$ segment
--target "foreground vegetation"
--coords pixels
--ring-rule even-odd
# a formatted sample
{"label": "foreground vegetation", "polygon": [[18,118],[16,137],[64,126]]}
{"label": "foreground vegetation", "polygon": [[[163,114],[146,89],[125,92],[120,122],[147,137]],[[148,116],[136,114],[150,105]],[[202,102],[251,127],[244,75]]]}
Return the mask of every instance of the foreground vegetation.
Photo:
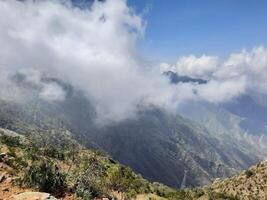
{"label": "foreground vegetation", "polygon": [[32,188],[39,191],[50,193],[58,197],[62,197],[67,193],[73,193],[75,197],[87,200],[98,198],[131,199],[136,198],[138,194],[151,194],[168,199],[191,199],[190,194],[185,191],[177,191],[158,183],[150,183],[139,175],[135,174],[129,167],[120,164],[99,150],[86,149],[71,138],[68,134],[59,132],[47,135],[43,134],[28,135],[25,140],[25,136],[13,136],[7,135],[2,132],[0,138],[2,154],[6,148],[7,158],[1,158],[0,162],[4,162],[12,168],[12,173],[16,175],[15,184],[20,186]]}
{"label": "foreground vegetation", "polygon": [[[79,123],[81,113],[79,108],[73,112],[73,106],[66,105],[59,110],[65,110],[68,108],[72,108],[68,113],[63,112],[59,117],[54,117],[54,113],[59,111],[53,107],[38,105],[20,108],[16,103],[15,105],[0,101],[0,127],[5,127],[6,129],[0,129],[0,154],[3,153],[0,157],[0,165],[5,164],[9,165],[8,172],[15,178],[13,187],[30,188],[30,190],[47,192],[65,200],[70,200],[65,195],[71,195],[72,199],[100,199],[104,197],[109,199],[166,200],[206,200],[225,199],[232,200],[243,199],[248,196],[247,200],[254,199],[265,199],[261,191],[266,192],[267,184],[266,178],[258,179],[265,181],[265,186],[261,183],[257,184],[253,182],[256,176],[254,170],[245,172],[244,179],[228,179],[206,187],[181,190],[176,190],[158,183],[151,183],[135,173],[128,167],[120,164],[104,153],[96,149],[92,149],[96,141],[91,141],[86,133],[90,131],[94,133],[94,129],[87,129],[88,118],[83,119],[84,123]],[[147,123],[127,124],[124,129],[108,127],[109,132],[112,136],[118,133],[123,136],[113,138],[110,146],[115,152],[130,151],[138,150],[137,145],[144,140],[143,135],[148,137],[147,141],[151,141],[150,138],[161,136],[166,130],[162,129],[162,116],[158,121],[157,125],[152,129],[144,124],[150,124],[150,120]],[[166,161],[166,156],[171,155],[167,150],[172,146],[171,150],[178,148],[176,143],[168,143],[163,145],[154,142],[154,146],[161,145],[162,152],[161,157],[155,157],[151,161],[150,156],[138,156],[146,152],[146,148],[139,150],[141,154],[135,154],[137,157],[132,156],[131,159],[142,159],[150,165],[149,169],[161,169],[163,175],[170,170]],[[170,141],[177,140],[182,141],[188,138],[188,131],[184,129],[179,130],[180,135],[176,138],[169,138]],[[129,148],[129,143],[125,142],[130,135],[134,135],[136,139],[140,136],[141,140],[132,142],[132,138],[128,138],[133,148]],[[167,120],[165,122],[170,122],[174,125],[178,123],[177,120]],[[202,173],[197,172],[192,175],[198,178]],[[16,132],[7,134],[6,128]],[[83,103],[74,101],[75,105],[84,105]],[[0,197],[2,198],[1,194],[2,184],[0,180]],[[180,167],[178,171],[184,172],[184,168]],[[140,124],[144,127],[148,127],[148,129],[144,129],[140,128]],[[207,160],[205,158],[201,163],[206,164]],[[0,166],[0,179],[3,171]],[[128,148],[120,149],[123,144]],[[79,134],[75,133],[75,128],[79,130]],[[183,146],[183,152],[189,152]],[[169,178],[177,179],[176,175]],[[177,154],[177,159],[183,155]],[[254,196],[250,196],[252,189]],[[199,146],[205,146],[205,142]],[[71,126],[76,123],[78,126]],[[131,155],[129,152],[124,155]],[[200,134],[198,138],[203,138]],[[143,132],[152,134],[143,134]],[[82,145],[76,141],[82,142]],[[104,137],[109,136],[104,134]],[[105,138],[100,137],[100,140]],[[126,132],[130,134],[124,134]]]}
{"label": "foreground vegetation", "polygon": [[[16,175],[14,182],[16,186],[31,188],[38,191],[50,193],[57,197],[63,197],[67,194],[71,194],[74,198],[87,200],[104,198],[115,199],[135,199],[140,195],[147,195],[148,199],[155,200],[159,199],[180,200],[208,199],[206,200],[220,199],[237,200],[237,198],[227,195],[220,191],[215,192],[209,188],[200,188],[181,190],[175,190],[159,183],[151,183],[135,173],[128,167],[120,164],[101,151],[85,148],[72,139],[68,132],[52,132],[48,134],[41,133],[27,134],[27,136],[5,134],[3,131],[0,131],[0,150],[3,156],[0,156],[0,162],[4,162],[13,169],[9,173]],[[148,194],[153,194],[152,198]]]}

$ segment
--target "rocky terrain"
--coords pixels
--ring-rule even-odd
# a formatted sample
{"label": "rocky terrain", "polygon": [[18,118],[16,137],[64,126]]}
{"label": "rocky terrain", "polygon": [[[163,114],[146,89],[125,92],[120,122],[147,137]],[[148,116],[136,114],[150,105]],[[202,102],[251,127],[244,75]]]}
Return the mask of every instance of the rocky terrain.
{"label": "rocky terrain", "polygon": [[239,198],[237,199],[248,200],[258,200],[262,199],[263,200],[267,199],[267,160],[264,160],[256,165],[244,171],[243,171],[238,175],[237,175],[225,180],[216,182],[212,184],[210,188],[214,191],[227,194]]}

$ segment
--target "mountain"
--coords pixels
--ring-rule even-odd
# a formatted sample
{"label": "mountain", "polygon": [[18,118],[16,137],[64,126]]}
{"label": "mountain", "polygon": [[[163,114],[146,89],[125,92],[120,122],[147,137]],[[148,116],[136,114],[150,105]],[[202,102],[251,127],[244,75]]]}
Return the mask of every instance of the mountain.
{"label": "mountain", "polygon": [[240,169],[245,168],[259,161],[263,156],[254,146],[232,137],[232,138],[225,136],[225,141],[218,138],[211,132],[199,125],[181,117],[173,115],[157,109],[140,113],[139,119],[129,120],[118,125],[106,127],[104,133],[98,134],[95,142],[106,151],[121,162],[130,166],[136,171],[152,181],[159,181],[171,186],[180,187],[185,171],[187,171],[187,178],[186,182],[187,186],[194,185],[201,185],[209,183],[213,178],[229,176],[234,173],[236,169]]}
{"label": "mountain", "polygon": [[241,128],[245,130],[247,132],[254,135],[258,135],[267,134],[267,106],[260,103],[258,98],[257,100],[252,94],[251,96],[247,95],[242,95],[236,99],[231,102],[226,103],[221,106],[225,108],[225,109],[234,114],[242,118],[242,120],[240,123]]}
{"label": "mountain", "polygon": [[[235,127],[240,122],[240,118],[236,117],[228,112],[221,112],[214,108],[214,112],[210,112],[212,107],[207,108],[200,105],[195,105],[190,103],[188,107],[184,106],[187,114],[180,109],[176,115],[170,112],[153,106],[141,107],[135,117],[120,122],[100,126],[95,123],[96,115],[95,108],[88,99],[80,91],[76,91],[69,85],[59,80],[46,77],[41,80],[50,83],[56,83],[62,87],[66,94],[66,98],[61,101],[50,101],[44,100],[37,95],[36,88],[24,81],[22,76],[15,76],[15,81],[31,94],[23,101],[19,102],[0,100],[0,127],[9,129],[25,135],[31,132],[48,134],[52,131],[57,130],[68,130],[76,140],[84,146],[91,148],[104,150],[114,158],[120,162],[133,168],[134,171],[151,181],[157,181],[176,188],[207,184],[217,177],[227,177],[257,162],[263,158],[266,152],[258,143],[252,143],[250,138],[246,138],[246,134]],[[190,116],[190,108],[192,112]]]}
{"label": "mountain", "polygon": [[224,179],[217,179],[210,185],[189,189],[175,190],[161,184],[149,182],[133,172],[130,168],[120,164],[101,152],[86,148],[71,138],[70,132],[51,132],[45,135],[33,133],[29,133],[27,136],[5,129],[0,128],[0,196],[6,199],[31,199],[35,198],[42,199],[53,199],[58,200],[55,197],[65,200],[87,199],[100,198],[115,198],[119,200],[127,199],[140,200],[148,199],[163,200],[247,200],[255,199],[260,200],[266,200],[267,182],[267,160],[263,161],[252,167],[230,178]]}
{"label": "mountain", "polygon": [[209,81],[202,79],[200,79],[192,78],[188,76],[184,76],[178,75],[178,74],[171,71],[166,71],[168,72],[164,72],[164,75],[168,76],[170,80],[170,81],[172,84],[176,84],[181,82],[185,83],[190,82],[201,84],[205,84]]}
{"label": "mountain", "polygon": [[245,145],[241,148],[237,145],[236,147],[229,144],[225,144],[216,138],[213,133],[209,131],[204,127],[190,120],[185,119],[178,115],[171,114],[166,111],[154,107],[148,108],[142,108],[134,119],[129,119],[122,122],[101,127],[96,126],[93,121],[96,115],[93,108],[88,100],[79,92],[68,89],[68,97],[62,102],[47,102],[36,98],[28,101],[22,104],[2,101],[0,108],[0,125],[23,134],[33,130],[42,130],[65,129],[70,130],[74,137],[76,139],[85,146],[104,150],[108,153],[115,159],[129,166],[149,180],[160,182],[173,187],[180,187],[184,178],[186,186],[201,185],[209,183],[215,178],[230,176],[238,170],[253,164],[262,158],[260,152],[257,157],[251,152],[256,152],[252,146]]}
{"label": "mountain", "polygon": [[[213,136],[217,138],[223,144],[227,145],[229,147],[224,151],[228,151],[234,147],[251,155],[249,156],[257,155],[263,159],[267,152],[266,146],[267,142],[265,136],[254,135],[249,132],[245,131],[241,125],[244,119],[241,117],[232,113],[220,105],[216,105],[211,103],[195,101],[189,101],[182,104],[178,107],[177,112],[183,116],[199,124],[200,124],[213,133]],[[250,165],[242,165],[246,168]]]}
{"label": "mountain", "polygon": [[173,200],[182,198],[186,199],[187,194],[183,191],[178,191],[167,187],[161,184],[151,183],[135,173],[128,167],[120,164],[102,152],[87,148],[81,145],[71,138],[70,132],[64,132],[61,130],[53,130],[57,132],[37,135],[34,131],[26,136],[9,130],[0,128],[0,197],[6,199],[22,199],[27,200],[38,199],[46,200],[50,199],[57,200],[55,197],[59,199],[68,200],[85,199],[83,200],[98,199],[116,199],[120,200],[127,199],[134,199],[141,200],[151,198],[158,200],[164,200],[168,199]]}
{"label": "mountain", "polygon": [[[208,112],[216,112],[222,110],[229,113],[229,115],[233,115],[238,116],[240,120],[238,123],[241,129],[249,134],[258,136],[267,135],[267,107],[266,100],[267,96],[266,95],[250,91],[249,94],[245,94],[237,97],[230,101],[223,103],[217,105],[213,104],[213,108]],[[177,73],[170,71],[166,71],[168,72],[164,72],[164,75],[169,77],[170,82],[173,84],[179,84],[180,82],[187,83],[204,84],[208,83],[208,80],[200,79],[193,78],[188,76],[181,76]],[[190,118],[190,117],[195,118],[190,114],[194,113],[198,114],[198,109],[200,109],[200,112],[203,111],[203,106],[206,106],[206,110],[210,109],[212,104],[210,104],[209,108],[207,107],[208,103],[199,101],[198,104],[199,108],[197,108],[193,105],[195,109],[192,111],[189,104],[193,102],[193,104],[196,102],[190,101],[190,103],[186,103],[186,109],[183,109],[184,105],[180,106],[183,110],[182,109],[182,114]],[[206,125],[206,121],[202,120],[201,123]],[[215,111],[214,109],[215,107],[219,108]]]}

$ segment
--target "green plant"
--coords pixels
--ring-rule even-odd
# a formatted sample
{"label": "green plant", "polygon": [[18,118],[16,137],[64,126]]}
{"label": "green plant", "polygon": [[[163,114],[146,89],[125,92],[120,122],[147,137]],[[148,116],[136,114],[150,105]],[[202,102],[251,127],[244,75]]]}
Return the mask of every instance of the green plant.
{"label": "green plant", "polygon": [[10,147],[17,147],[21,145],[20,138],[18,137],[11,136],[5,135],[1,135],[0,138],[1,143],[5,144]]}
{"label": "green plant", "polygon": [[247,178],[249,178],[254,175],[254,172],[248,169],[248,170],[245,171],[245,174]]}
{"label": "green plant", "polygon": [[100,197],[107,194],[107,190],[108,190],[105,177],[106,175],[105,170],[106,170],[104,166],[96,159],[93,157],[89,157],[82,161],[83,163],[81,168],[82,170],[86,168],[86,169],[83,173],[79,175],[76,181],[75,190],[75,192],[78,197],[82,197],[84,199],[89,200],[93,198]]}
{"label": "green plant", "polygon": [[33,187],[37,187],[40,191],[45,192],[54,192],[64,188],[65,184],[65,176],[59,172],[59,170],[57,166],[51,161],[47,159],[46,159],[38,161],[34,161],[27,169],[22,180],[22,183],[28,186]]}

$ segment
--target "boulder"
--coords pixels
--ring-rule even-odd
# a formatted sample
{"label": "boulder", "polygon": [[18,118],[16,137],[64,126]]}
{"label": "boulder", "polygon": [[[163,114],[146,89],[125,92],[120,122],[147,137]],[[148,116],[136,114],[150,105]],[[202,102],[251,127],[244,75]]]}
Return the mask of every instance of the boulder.
{"label": "boulder", "polygon": [[51,195],[47,193],[37,192],[23,192],[25,193],[21,193],[13,196],[13,200],[59,200],[57,199]]}

